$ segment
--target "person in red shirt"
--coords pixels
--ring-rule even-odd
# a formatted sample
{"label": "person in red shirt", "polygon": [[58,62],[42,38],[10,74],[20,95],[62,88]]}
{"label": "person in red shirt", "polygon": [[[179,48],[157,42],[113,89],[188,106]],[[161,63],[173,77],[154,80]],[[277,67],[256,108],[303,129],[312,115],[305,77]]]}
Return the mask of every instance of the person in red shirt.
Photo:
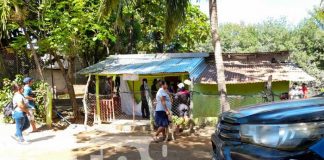
{"label": "person in red shirt", "polygon": [[305,83],[302,83],[302,90],[304,98],[307,98],[308,90],[308,89]]}

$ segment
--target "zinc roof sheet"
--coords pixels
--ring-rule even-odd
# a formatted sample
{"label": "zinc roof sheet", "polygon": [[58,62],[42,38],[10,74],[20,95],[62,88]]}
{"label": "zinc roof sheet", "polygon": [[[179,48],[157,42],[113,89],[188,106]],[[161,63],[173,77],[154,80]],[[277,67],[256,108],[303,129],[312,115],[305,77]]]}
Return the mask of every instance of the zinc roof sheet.
{"label": "zinc roof sheet", "polygon": [[140,58],[132,58],[122,57],[124,58],[116,57],[110,57],[105,60],[84,69],[83,69],[77,73],[82,74],[97,74],[101,75],[108,74],[141,74],[143,75],[148,74],[171,73],[190,73],[194,71],[200,64],[204,63],[204,57],[170,57],[158,58],[152,57],[144,58],[146,57]]}

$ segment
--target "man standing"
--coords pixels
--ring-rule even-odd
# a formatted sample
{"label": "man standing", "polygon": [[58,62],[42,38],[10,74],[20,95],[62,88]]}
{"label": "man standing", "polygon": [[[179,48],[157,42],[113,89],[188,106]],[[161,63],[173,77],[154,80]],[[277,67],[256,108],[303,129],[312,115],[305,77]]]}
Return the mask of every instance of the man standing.
{"label": "man standing", "polygon": [[142,114],[142,118],[147,119],[149,119],[150,114],[149,109],[148,103],[146,98],[145,87],[146,83],[147,85],[147,79],[144,78],[142,81],[142,85],[140,86],[141,98],[142,103],[141,108]]}
{"label": "man standing", "polygon": [[33,82],[33,79],[31,77],[27,77],[23,80],[24,86],[24,96],[28,101],[26,105],[30,114],[29,115],[28,117],[31,125],[32,127],[32,132],[36,132],[37,130],[35,123],[34,110],[35,112],[35,104],[36,98],[33,97],[33,92],[31,87]]}
{"label": "man standing", "polygon": [[295,82],[289,91],[289,98],[293,100],[294,99],[300,99],[304,96],[303,95],[302,91],[298,88],[298,84]]}
{"label": "man standing", "polygon": [[158,81],[159,80],[155,79],[154,78],[153,83],[151,87],[151,94],[154,99],[158,90],[157,85]]}

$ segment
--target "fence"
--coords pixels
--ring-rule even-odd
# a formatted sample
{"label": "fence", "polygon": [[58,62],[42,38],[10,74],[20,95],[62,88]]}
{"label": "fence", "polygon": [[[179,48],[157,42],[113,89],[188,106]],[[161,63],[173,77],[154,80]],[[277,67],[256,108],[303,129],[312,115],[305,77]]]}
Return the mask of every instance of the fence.
{"label": "fence", "polygon": [[[124,119],[133,120],[143,120],[148,118],[142,116],[142,105],[141,92],[122,92],[109,95],[99,95],[100,114],[100,118],[102,122],[110,122],[116,120]],[[180,116],[188,115],[193,115],[193,117],[216,117],[220,113],[219,100],[219,95],[213,94],[205,94],[197,92],[185,92],[183,93],[170,93],[169,95],[172,103],[171,110],[173,115]],[[248,95],[228,95],[228,101],[231,107],[231,109],[235,110],[250,105],[265,103],[267,100],[264,94],[260,94]],[[86,100],[88,108],[86,114],[87,112],[88,119],[87,123],[92,125],[95,120],[96,112],[96,94],[88,94]],[[156,100],[154,96],[148,103],[152,103],[152,111],[154,111],[156,104]],[[277,101],[279,100],[279,96],[274,96],[274,100]],[[155,95],[155,92],[149,95],[151,97]],[[191,110],[190,106],[192,106],[190,103],[193,103],[193,108]],[[150,108],[149,105],[146,107]]]}
{"label": "fence", "polygon": [[[149,104],[150,103],[153,105],[151,110],[155,111],[156,101],[155,97],[143,104],[141,97],[141,92],[120,92],[109,95],[99,95],[100,117],[101,122],[110,122],[116,120],[124,119],[131,120],[140,120],[149,119],[150,111],[146,112],[147,116],[143,116],[143,111],[145,115],[145,111],[146,110],[142,111],[142,107],[150,109],[151,108]],[[91,124],[95,123],[96,117],[97,107],[96,95],[89,93],[86,97],[86,107],[87,105],[86,111],[81,111],[86,114],[87,118],[87,124]],[[185,101],[176,94],[170,94],[172,104],[171,109],[172,113],[179,116],[183,114],[182,112],[189,111],[190,102],[189,98]],[[179,109],[180,104],[182,108],[181,112]]]}
{"label": "fence", "polygon": [[[192,92],[193,98],[193,104],[194,102],[193,113],[194,117],[214,117],[218,116],[221,112],[220,107],[219,95],[215,94],[205,94],[197,92]],[[227,95],[227,99],[229,103],[232,110],[236,110],[251,105],[260,104],[268,102],[269,100],[264,94],[260,93],[261,94],[245,95]],[[280,99],[278,95],[274,95],[274,101],[279,101]]]}
{"label": "fence", "polygon": [[[0,77],[4,76],[5,77],[9,77],[10,79],[14,79],[15,75],[18,74],[25,75],[29,75],[30,71],[31,70],[36,68],[35,63],[33,59],[28,57],[27,53],[16,54],[12,54],[4,52],[1,54],[0,55],[3,60],[5,73],[7,75],[1,75],[4,73],[0,73],[0,76]],[[42,68],[46,66],[42,60],[40,59],[39,61]]]}

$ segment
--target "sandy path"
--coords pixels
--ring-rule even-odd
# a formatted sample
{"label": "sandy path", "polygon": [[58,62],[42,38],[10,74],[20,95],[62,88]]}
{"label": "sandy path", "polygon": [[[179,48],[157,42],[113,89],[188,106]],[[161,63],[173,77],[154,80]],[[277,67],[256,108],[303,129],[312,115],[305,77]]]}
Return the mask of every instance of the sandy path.
{"label": "sandy path", "polygon": [[15,131],[14,125],[0,124],[0,159],[21,160],[73,160],[77,159],[84,160],[93,159],[101,157],[105,159],[109,159],[124,160],[128,159],[132,160],[141,159],[167,159],[171,160],[190,159],[210,159],[211,155],[211,147],[208,133],[206,136],[198,136],[180,137],[175,141],[164,143],[151,143],[151,139],[150,134],[146,133],[120,134],[111,134],[106,132],[94,130],[78,133],[83,130],[83,127],[79,127],[75,129],[69,128],[62,131],[53,131],[49,130],[30,134],[25,137],[32,143],[28,145],[22,145],[18,144],[12,139],[10,137]]}

